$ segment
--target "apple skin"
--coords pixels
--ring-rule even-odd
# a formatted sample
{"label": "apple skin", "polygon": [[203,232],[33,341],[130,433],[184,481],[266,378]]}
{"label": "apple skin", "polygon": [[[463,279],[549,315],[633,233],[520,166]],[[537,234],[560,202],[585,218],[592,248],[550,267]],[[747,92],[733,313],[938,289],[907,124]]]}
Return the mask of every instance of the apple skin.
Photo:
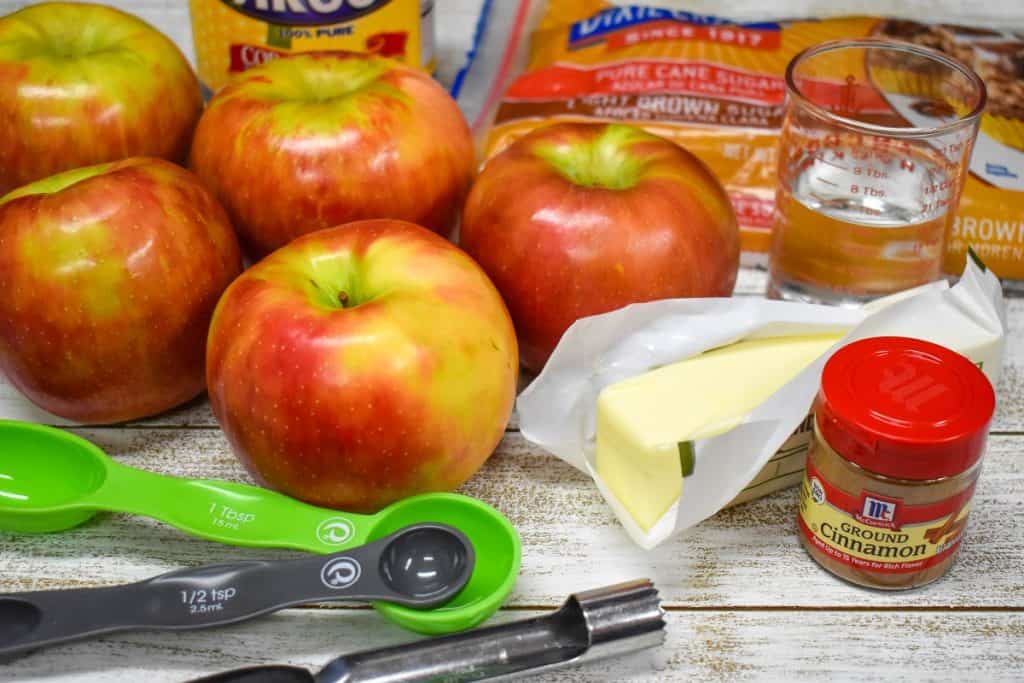
{"label": "apple skin", "polygon": [[111,423],[140,418],[167,410],[200,394],[204,387],[204,352],[209,321],[221,293],[242,270],[240,249],[225,212],[192,173],[169,162],[151,158],[136,158],[68,171],[21,188],[0,199],[0,367],[14,385],[35,404],[52,413],[81,423]]}
{"label": "apple skin", "polygon": [[564,123],[540,128],[521,138],[488,162],[471,189],[463,214],[460,244],[492,278],[508,305],[518,333],[523,366],[539,372],[567,328],[577,319],[618,309],[629,304],[667,298],[731,296],[739,265],[739,236],[737,222],[725,190],[708,168],[682,147],[633,126],[598,123]]}
{"label": "apple skin", "polygon": [[102,5],[54,2],[34,5],[0,18],[0,194],[61,171],[136,156],[156,156],[182,163],[186,160],[192,133],[203,107],[199,83],[187,61],[172,41],[137,17]]}
{"label": "apple skin", "polygon": [[474,173],[474,150],[468,126],[451,96],[426,73],[382,57],[351,53],[327,52],[290,55],[241,73],[214,97],[200,121],[192,146],[191,165],[227,208],[249,254],[259,257],[308,232],[362,219],[391,218],[413,222],[445,235],[453,228]]}
{"label": "apple skin", "polygon": [[370,513],[412,494],[456,489],[480,468],[501,440],[514,403],[519,357],[513,326],[501,297],[480,267],[450,242],[419,226],[395,220],[371,220],[348,224],[301,237],[257,263],[230,286],[217,307],[208,342],[207,377],[211,406],[237,457],[260,483],[315,505]]}

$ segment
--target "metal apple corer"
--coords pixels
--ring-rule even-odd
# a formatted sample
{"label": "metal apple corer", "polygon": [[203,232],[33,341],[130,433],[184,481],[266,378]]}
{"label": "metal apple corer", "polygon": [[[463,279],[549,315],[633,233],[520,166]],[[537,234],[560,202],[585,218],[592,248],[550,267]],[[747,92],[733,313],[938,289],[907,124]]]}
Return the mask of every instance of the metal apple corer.
{"label": "metal apple corer", "polygon": [[665,638],[665,620],[658,593],[650,581],[643,579],[574,594],[556,611],[548,615],[454,635],[342,656],[330,662],[318,673],[314,674],[303,668],[287,666],[266,666],[236,670],[196,680],[192,683],[413,683],[506,680],[617,656],[661,645]]}

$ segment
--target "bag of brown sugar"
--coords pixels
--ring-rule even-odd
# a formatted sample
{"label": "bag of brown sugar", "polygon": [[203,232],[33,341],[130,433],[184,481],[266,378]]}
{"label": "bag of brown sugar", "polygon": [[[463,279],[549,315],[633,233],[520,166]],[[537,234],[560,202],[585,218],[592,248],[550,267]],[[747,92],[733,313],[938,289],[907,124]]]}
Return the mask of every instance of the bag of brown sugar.
{"label": "bag of brown sugar", "polygon": [[[745,264],[764,263],[771,239],[777,144],[785,94],[784,71],[791,58],[805,48],[829,40],[873,36],[913,42],[935,48],[965,62],[985,80],[990,95],[959,208],[948,243],[945,271],[956,276],[964,270],[967,247],[972,247],[1008,288],[1024,290],[1024,30],[995,30],[864,16],[801,20],[741,22],[679,10],[615,4],[601,0],[524,0],[494,4],[489,22],[502,39],[482,46],[488,68],[471,69],[460,101],[481,134],[484,157],[490,157],[530,130],[555,120],[598,120],[634,123],[685,146],[705,162],[726,186],[740,222]],[[914,121],[913,126],[928,126],[928,120]]]}

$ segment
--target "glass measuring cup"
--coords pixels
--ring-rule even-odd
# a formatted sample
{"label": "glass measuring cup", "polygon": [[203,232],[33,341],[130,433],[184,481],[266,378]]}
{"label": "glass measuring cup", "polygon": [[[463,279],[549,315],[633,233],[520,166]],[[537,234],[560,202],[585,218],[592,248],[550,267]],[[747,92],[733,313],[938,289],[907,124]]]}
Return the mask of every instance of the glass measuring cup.
{"label": "glass measuring cup", "polygon": [[139,470],[117,463],[92,443],[63,430],[30,423],[0,420],[0,529],[25,533],[56,532],[80,525],[102,509],[152,517],[193,535],[230,545],[285,548],[321,553],[333,553],[377,540],[417,522],[437,522],[454,527],[470,538],[477,560],[467,586],[446,605],[430,610],[419,610],[384,602],[374,603],[374,607],[390,620],[411,630],[427,634],[440,634],[472,628],[496,611],[514,586],[522,551],[518,535],[507,519],[491,507],[468,496],[446,493],[425,494],[399,501],[372,515],[351,514],[315,507],[259,487],[231,482],[182,479]]}
{"label": "glass measuring cup", "polygon": [[769,297],[850,306],[940,278],[946,239],[959,201],[986,96],[984,82],[965,65],[933,49],[879,39],[831,41],[803,51],[790,62],[786,72],[787,102],[782,131],[770,263]]}

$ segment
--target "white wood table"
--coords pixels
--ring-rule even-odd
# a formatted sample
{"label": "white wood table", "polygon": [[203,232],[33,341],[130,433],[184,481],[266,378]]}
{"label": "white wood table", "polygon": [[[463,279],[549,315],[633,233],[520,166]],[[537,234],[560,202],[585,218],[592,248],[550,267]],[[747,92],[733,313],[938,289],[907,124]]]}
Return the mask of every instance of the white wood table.
{"label": "white wood table", "polygon": [[[586,477],[524,442],[513,422],[495,456],[462,490],[494,505],[509,517],[521,533],[524,548],[521,574],[515,591],[492,623],[522,618],[557,607],[570,592],[640,577],[653,578],[668,610],[669,638],[662,649],[537,678],[544,681],[664,681],[762,679],[819,679],[1024,680],[1024,498],[1024,300],[1009,300],[1010,328],[997,416],[969,530],[959,561],[946,578],[924,589],[896,594],[865,591],[842,583],[818,568],[800,548],[794,527],[795,495],[792,489],[728,510],[648,554],[633,546]],[[136,633],[52,649],[0,667],[0,680],[170,682],[257,663],[288,663],[316,669],[337,654],[409,641],[414,638],[367,608],[324,604],[292,609],[237,626],[185,633]],[[48,536],[0,535],[0,592],[118,584],[201,563],[263,557],[288,557],[292,553],[232,548],[191,538],[161,524],[137,517],[102,515],[74,531]],[[203,400],[167,414],[123,427],[74,430],[129,465],[174,475],[247,481]],[[442,73],[450,73],[467,46],[479,0],[439,0],[438,27]],[[184,0],[124,0],[119,3],[145,16],[191,50]],[[764,276],[744,269],[736,293],[747,297],[763,292]],[[0,0],[0,10],[25,3]]]}

